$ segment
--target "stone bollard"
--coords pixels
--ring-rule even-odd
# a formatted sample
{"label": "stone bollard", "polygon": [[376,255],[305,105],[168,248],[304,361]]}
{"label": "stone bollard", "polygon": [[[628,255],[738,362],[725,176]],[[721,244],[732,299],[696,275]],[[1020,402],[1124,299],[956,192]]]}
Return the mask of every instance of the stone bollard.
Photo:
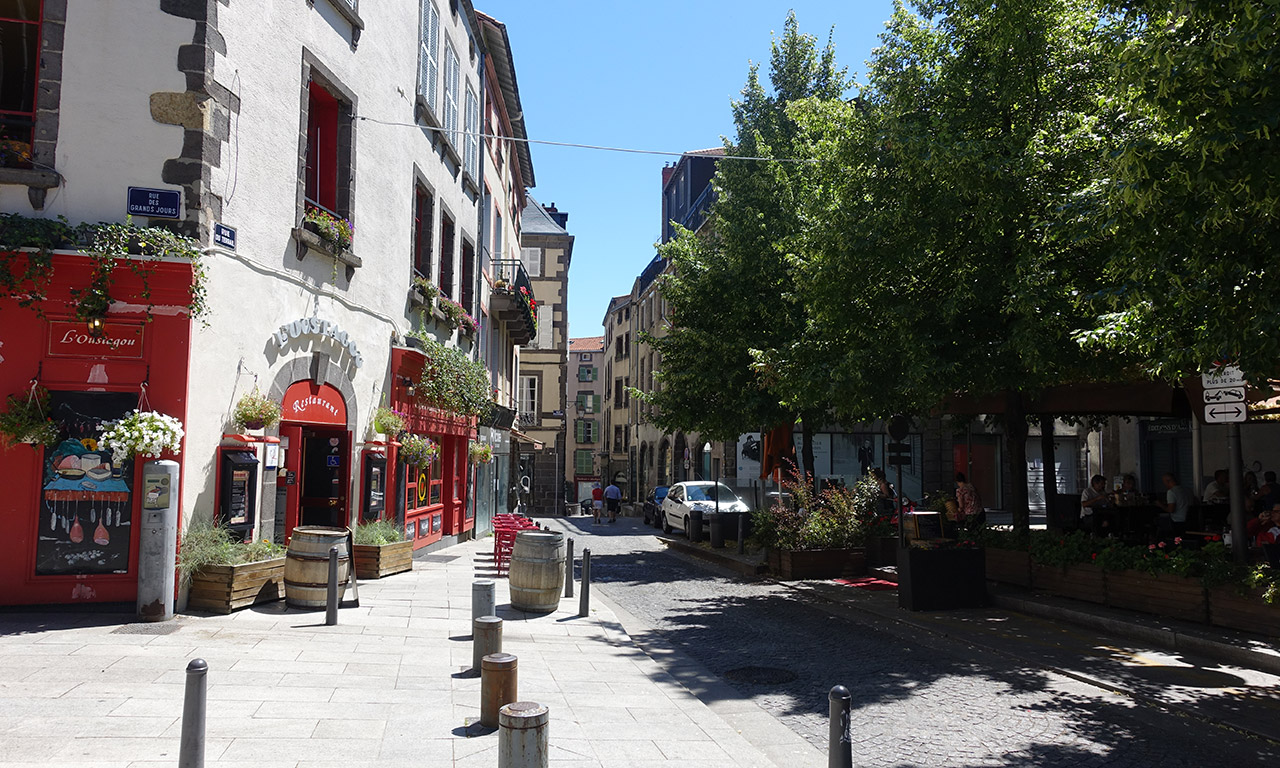
{"label": "stone bollard", "polygon": [[549,760],[549,711],[547,707],[531,702],[515,702],[502,707],[499,712],[498,768],[547,768]]}
{"label": "stone bollard", "polygon": [[208,667],[206,661],[197,658],[192,660],[186,667],[185,693],[181,726],[179,762],[179,768],[203,768],[205,761],[206,704],[207,700],[207,677]]}
{"label": "stone bollard", "polygon": [[502,652],[502,640],[503,620],[496,616],[482,616],[473,620],[473,658],[472,669],[475,673],[480,674],[484,656]]}
{"label": "stone bollard", "polygon": [[484,656],[481,665],[481,707],[480,724],[486,727],[497,728],[499,721],[499,710],[504,706],[518,700],[518,661],[516,656],[506,653],[495,653]]}
{"label": "stone bollard", "polygon": [[338,577],[339,565],[338,561],[339,555],[339,547],[335,545],[329,548],[328,559],[328,574],[326,604],[326,617],[325,624],[329,626],[336,625],[339,603]]}
{"label": "stone bollard", "polygon": [[837,685],[829,692],[829,745],[828,768],[852,768],[851,733],[851,695],[848,689],[841,685]]}
{"label": "stone bollard", "polygon": [[496,614],[495,581],[491,579],[482,579],[473,581],[472,588],[472,620],[485,616],[492,616]]}
{"label": "stone bollard", "polygon": [[590,566],[591,552],[589,548],[584,548],[582,558],[582,575],[580,595],[579,617],[585,617],[589,615],[590,588]]}
{"label": "stone bollard", "polygon": [[747,525],[747,512],[739,513],[738,520],[737,554],[745,554],[746,523]]}
{"label": "stone bollard", "polygon": [[573,579],[574,577],[574,540],[571,538],[566,538],[566,566],[564,596],[571,599],[574,595]]}
{"label": "stone bollard", "polygon": [[703,536],[703,513],[701,509],[691,509],[689,515],[689,529],[686,534],[690,542],[697,543],[701,543]]}

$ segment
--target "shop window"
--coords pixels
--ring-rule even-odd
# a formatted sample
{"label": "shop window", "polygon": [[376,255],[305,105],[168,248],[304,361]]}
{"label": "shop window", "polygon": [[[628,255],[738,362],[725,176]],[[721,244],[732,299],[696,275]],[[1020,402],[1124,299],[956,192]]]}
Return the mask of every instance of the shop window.
{"label": "shop window", "polygon": [[454,288],[454,268],[455,264],[454,253],[455,225],[453,221],[448,214],[442,211],[441,216],[440,239],[440,264],[439,279],[437,283],[441,295],[451,299],[456,295]]}
{"label": "shop window", "polygon": [[438,123],[438,102],[439,56],[439,10],[434,0],[423,0],[422,5],[419,41],[419,78],[418,95],[434,121]]}
{"label": "shop window", "polygon": [[432,273],[431,266],[431,242],[433,230],[434,200],[429,190],[419,182],[415,187],[414,218],[414,242],[413,246],[415,274],[421,276],[429,278]]}
{"label": "shop window", "polygon": [[0,166],[14,168],[30,168],[37,108],[36,103],[41,38],[42,0],[7,0],[0,3],[0,102]]}
{"label": "shop window", "polygon": [[[443,497],[443,469],[444,461],[438,458],[430,464],[430,486],[428,496],[428,503],[433,506],[442,503]],[[440,438],[436,438],[438,443]]]}
{"label": "shop window", "polygon": [[575,469],[575,473],[579,475],[589,475],[593,474],[594,468],[594,457],[593,452],[589,449],[577,449],[574,455]]}
{"label": "shop window", "polygon": [[460,295],[460,303],[466,311],[474,316],[475,252],[474,246],[469,242],[463,239],[462,246],[462,260]]}

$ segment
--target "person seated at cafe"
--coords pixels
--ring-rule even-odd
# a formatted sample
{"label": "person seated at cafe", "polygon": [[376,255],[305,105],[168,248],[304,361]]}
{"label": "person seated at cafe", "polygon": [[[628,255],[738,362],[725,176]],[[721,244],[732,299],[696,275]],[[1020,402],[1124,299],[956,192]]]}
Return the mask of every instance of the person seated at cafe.
{"label": "person seated at cafe", "polygon": [[1175,474],[1166,473],[1161,477],[1166,489],[1166,502],[1160,505],[1165,510],[1159,516],[1157,522],[1161,533],[1169,533],[1179,531],[1185,527],[1188,513],[1193,499],[1192,494],[1180,484]]}
{"label": "person seated at cafe", "polygon": [[1277,483],[1276,474],[1274,471],[1266,471],[1263,476],[1264,478],[1264,483],[1259,489],[1259,500],[1254,507],[1260,510],[1264,509],[1271,510],[1276,504],[1280,504],[1280,483]]}
{"label": "person seated at cafe", "polygon": [[985,510],[978,492],[976,488],[972,483],[968,482],[965,474],[961,472],[955,473],[957,512],[957,522],[962,524],[968,521],[976,521],[979,525],[984,520]]}
{"label": "person seated at cafe", "polygon": [[1249,471],[1244,474],[1243,481],[1243,491],[1244,505],[1247,513],[1252,514],[1260,494],[1259,486],[1255,472]]}
{"label": "person seated at cafe", "polygon": [[1272,528],[1273,514],[1273,509],[1263,509],[1258,512],[1257,516],[1248,520],[1246,524],[1246,533],[1251,546],[1257,546],[1259,537],[1263,532]]}
{"label": "person seated at cafe", "polygon": [[1213,480],[1205,487],[1202,499],[1205,504],[1223,504],[1228,502],[1229,498],[1229,488],[1228,471],[1225,469],[1220,469],[1215,471]]}
{"label": "person seated at cafe", "polygon": [[1081,527],[1096,533],[1109,533],[1111,528],[1111,516],[1107,509],[1111,504],[1111,498],[1105,491],[1106,481],[1104,476],[1097,474],[1092,477],[1089,486],[1081,493]]}
{"label": "person seated at cafe", "polygon": [[1114,502],[1117,506],[1126,507],[1140,506],[1145,501],[1140,493],[1136,490],[1136,478],[1131,474],[1126,474],[1123,477],[1120,489],[1114,492]]}

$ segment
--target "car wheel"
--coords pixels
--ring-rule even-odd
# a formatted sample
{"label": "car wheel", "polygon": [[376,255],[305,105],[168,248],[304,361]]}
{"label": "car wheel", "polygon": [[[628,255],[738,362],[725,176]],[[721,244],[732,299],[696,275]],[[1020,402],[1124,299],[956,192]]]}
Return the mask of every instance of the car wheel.
{"label": "car wheel", "polygon": [[661,527],[663,533],[669,534],[672,532],[672,528],[665,512],[662,512]]}

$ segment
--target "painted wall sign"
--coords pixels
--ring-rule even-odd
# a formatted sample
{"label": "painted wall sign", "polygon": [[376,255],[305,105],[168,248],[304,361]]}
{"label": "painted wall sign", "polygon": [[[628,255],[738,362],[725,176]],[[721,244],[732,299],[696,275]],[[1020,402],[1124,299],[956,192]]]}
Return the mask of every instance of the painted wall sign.
{"label": "painted wall sign", "polygon": [[127,199],[127,214],[158,218],[179,218],[181,203],[181,195],[179,191],[155,189],[138,187],[129,187]]}
{"label": "painted wall sign", "polygon": [[340,391],[330,385],[324,384],[318,385],[310,381],[300,381],[289,386],[283,399],[282,412],[282,420],[336,425],[345,427],[347,422],[345,402]]}
{"label": "painted wall sign", "polygon": [[236,250],[237,231],[233,228],[220,223],[215,223],[213,231],[213,240],[215,244],[226,248],[233,251]]}
{"label": "painted wall sign", "polygon": [[281,326],[273,336],[278,348],[282,350],[293,340],[309,337],[317,337],[333,339],[350,353],[356,368],[362,367],[363,359],[354,338],[350,336],[335,323],[315,317],[303,318]]}
{"label": "painted wall sign", "polygon": [[108,358],[115,359],[143,359],[144,324],[137,323],[105,322],[100,335],[94,335],[89,332],[84,322],[55,320],[48,323],[49,334],[47,353],[52,357]]}

